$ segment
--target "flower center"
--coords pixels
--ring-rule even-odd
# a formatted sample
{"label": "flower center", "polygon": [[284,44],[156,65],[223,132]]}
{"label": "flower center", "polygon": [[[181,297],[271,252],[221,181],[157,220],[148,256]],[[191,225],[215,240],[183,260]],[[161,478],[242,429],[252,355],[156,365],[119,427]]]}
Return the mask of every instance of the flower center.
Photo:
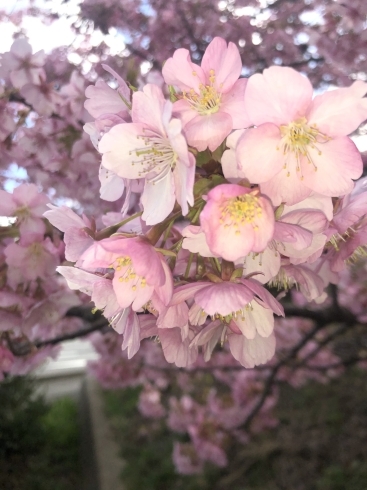
{"label": "flower center", "polygon": [[[350,227],[342,234],[337,233],[332,235],[327,244],[327,247],[333,247],[336,252],[340,252],[340,248],[343,248],[343,244],[350,240],[355,238],[355,237],[358,232],[358,226],[354,225],[354,227]],[[367,245],[360,245],[356,247],[356,248],[346,260],[345,259],[346,264],[351,265],[357,262],[362,258],[367,257]]]}
{"label": "flower center", "polygon": [[[300,165],[302,157],[305,157],[308,163],[313,165],[315,171],[317,171],[317,167],[312,158],[310,152],[311,149],[317,151],[318,155],[322,155],[322,152],[317,145],[323,144],[331,140],[331,138],[318,130],[315,124],[309,126],[306,117],[302,117],[287,125],[281,125],[280,129],[282,137],[280,145],[286,157],[293,154],[296,159],[296,171],[300,173],[299,177],[303,180],[302,170]],[[290,171],[288,165],[288,158],[286,158],[283,168],[287,170],[287,176],[290,176]],[[278,151],[281,148],[277,147]]]}
{"label": "flower center", "polygon": [[246,320],[245,316],[245,312],[248,311],[252,311],[253,309],[251,303],[248,303],[245,307],[241,309],[224,316],[218,313],[215,314],[212,318],[212,320],[219,319],[221,320],[223,324],[228,324],[233,320],[240,320],[244,321]]}
{"label": "flower center", "polygon": [[282,289],[286,291],[290,290],[295,285],[298,289],[298,284],[296,280],[293,278],[287,275],[285,271],[281,268],[276,276],[271,279],[267,284],[271,287],[279,289],[277,290],[282,290]]}
{"label": "flower center", "polygon": [[[210,70],[209,83],[208,85],[200,84],[199,89],[200,93],[198,94],[193,88],[188,92],[183,92],[183,99],[187,100],[193,109],[203,116],[216,113],[220,107],[222,93],[217,90],[215,82],[216,79],[214,70]],[[193,75],[196,76],[196,72],[192,72]]]}
{"label": "flower center", "polygon": [[[225,228],[232,226],[238,228],[246,224],[251,224],[255,231],[259,228],[256,223],[257,218],[261,217],[262,213],[262,209],[259,203],[259,198],[251,193],[229,199],[221,208],[220,224],[224,224]],[[240,229],[236,229],[236,234],[240,234]]]}
{"label": "flower center", "polygon": [[30,217],[30,211],[28,207],[27,206],[24,206],[17,208],[14,214],[18,219],[20,223],[29,217]]}
{"label": "flower center", "polygon": [[120,282],[124,282],[129,283],[131,280],[131,286],[134,292],[138,287],[144,288],[146,285],[146,281],[145,277],[139,276],[135,271],[131,260],[127,255],[122,257],[118,257],[115,261],[110,267],[114,268],[116,276]]}
{"label": "flower center", "polygon": [[168,139],[159,134],[145,128],[143,136],[136,137],[143,142],[141,147],[129,152],[130,155],[135,154],[138,160],[133,161],[131,165],[140,165],[142,169],[138,172],[140,177],[145,177],[149,174],[151,174],[147,180],[151,183],[159,182],[163,178],[165,177],[170,170],[175,168],[178,159],[178,155],[173,149]]}

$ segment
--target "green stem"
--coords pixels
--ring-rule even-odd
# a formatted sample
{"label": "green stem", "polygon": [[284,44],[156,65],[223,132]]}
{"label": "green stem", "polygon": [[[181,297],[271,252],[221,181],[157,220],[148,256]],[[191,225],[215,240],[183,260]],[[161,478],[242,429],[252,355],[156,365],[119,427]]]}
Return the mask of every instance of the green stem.
{"label": "green stem", "polygon": [[117,232],[119,228],[123,226],[129,222],[142,215],[143,211],[136,213],[122,221],[116,224],[101,230],[97,233],[96,234],[95,239],[97,240],[101,240],[109,237],[113,234]]}
{"label": "green stem", "polygon": [[164,248],[164,247],[169,236],[169,234],[171,230],[174,223],[174,220],[172,220],[168,226],[166,231],[165,232],[163,236],[163,239],[160,248]]}
{"label": "green stem", "polygon": [[216,267],[218,273],[221,273],[221,266],[219,262],[218,258],[214,257],[212,258],[212,262],[215,266],[215,269]]}
{"label": "green stem", "polygon": [[19,237],[19,230],[17,227],[13,226],[9,226],[5,227],[0,227],[0,238],[8,238],[13,237],[11,238]]}
{"label": "green stem", "polygon": [[189,276],[190,271],[194,255],[195,254],[190,252],[189,258],[184,275],[184,277],[186,280]]}

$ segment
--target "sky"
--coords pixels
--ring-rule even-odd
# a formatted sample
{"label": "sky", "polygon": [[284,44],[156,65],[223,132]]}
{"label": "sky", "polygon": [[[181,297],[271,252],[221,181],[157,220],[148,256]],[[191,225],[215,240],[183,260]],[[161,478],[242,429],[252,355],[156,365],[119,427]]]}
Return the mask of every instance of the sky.
{"label": "sky", "polygon": [[[61,0],[35,0],[33,5],[58,13],[61,17],[52,23],[52,26],[48,26],[42,23],[40,19],[30,16],[23,16],[22,26],[25,30],[34,51],[36,52],[43,49],[46,53],[59,46],[78,44],[78,39],[71,28],[71,24],[77,19],[79,8],[78,6],[81,0],[68,0],[67,5]],[[103,40],[110,48],[110,55],[116,55],[122,52],[126,47],[124,40],[124,36],[115,29],[111,27],[109,35],[103,35],[98,29],[92,34],[91,43],[98,46]],[[1,23],[0,48],[0,53],[5,52],[9,50],[13,41],[13,35],[16,30],[13,24],[9,22]],[[4,10],[8,14],[13,13],[30,5],[30,0],[0,0],[0,10]],[[78,62],[71,56],[70,62]],[[47,38],[47,44],[44,43]]]}
{"label": "sky", "polygon": [[[71,24],[76,17],[79,10],[78,6],[79,0],[69,0],[67,11],[71,16],[70,20],[63,17],[52,23],[52,28],[43,24],[41,20],[35,17],[27,16],[23,17],[23,25],[29,37],[29,39],[35,51],[43,49],[48,52],[58,46],[71,44],[74,40],[75,36],[70,27]],[[8,51],[13,41],[12,36],[15,31],[13,24],[7,22],[1,24],[0,48],[0,52]],[[0,0],[0,9],[9,14],[13,13],[30,5],[29,0]],[[66,6],[62,4],[62,0],[36,0],[34,5],[44,8],[48,8],[52,11],[62,14],[66,12]],[[47,37],[47,45],[44,43]]]}

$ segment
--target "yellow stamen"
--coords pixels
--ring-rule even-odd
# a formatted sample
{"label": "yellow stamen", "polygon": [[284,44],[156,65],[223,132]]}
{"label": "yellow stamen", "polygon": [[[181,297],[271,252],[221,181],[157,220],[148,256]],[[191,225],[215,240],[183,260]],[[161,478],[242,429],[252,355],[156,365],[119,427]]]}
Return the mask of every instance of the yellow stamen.
{"label": "yellow stamen", "polygon": [[[220,107],[222,93],[217,89],[215,71],[210,69],[209,76],[209,84],[206,85],[202,84],[199,85],[199,94],[192,88],[189,92],[183,92],[183,99],[187,100],[194,110],[195,110],[201,115],[207,115],[217,113]],[[195,71],[192,75],[196,76]]]}
{"label": "yellow stamen", "polygon": [[294,154],[296,161],[296,170],[301,180],[303,180],[303,176],[301,166],[301,161],[302,157],[305,157],[308,163],[313,165],[315,171],[317,171],[317,166],[311,157],[310,150],[316,150],[319,156],[323,153],[317,145],[326,143],[332,139],[320,131],[315,124],[309,125],[306,117],[302,117],[287,125],[281,125],[280,129],[282,137],[278,150],[283,149],[283,152],[286,158],[283,168],[287,170],[287,176],[290,176],[290,169],[288,167],[288,156]]}
{"label": "yellow stamen", "polygon": [[239,229],[234,233],[239,234],[241,233],[240,227],[246,224],[251,224],[254,230],[258,230],[258,226],[255,221],[262,216],[262,209],[259,203],[259,198],[252,193],[251,193],[233,198],[226,202],[221,208],[220,223],[227,227],[232,226]]}

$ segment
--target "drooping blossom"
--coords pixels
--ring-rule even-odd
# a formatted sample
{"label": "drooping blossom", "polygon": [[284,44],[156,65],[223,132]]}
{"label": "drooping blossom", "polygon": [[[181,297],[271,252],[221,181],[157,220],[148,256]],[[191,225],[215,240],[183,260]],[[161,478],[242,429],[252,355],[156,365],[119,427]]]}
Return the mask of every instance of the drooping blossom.
{"label": "drooping blossom", "polygon": [[[275,349],[275,343],[271,340],[262,342],[259,336],[263,338],[271,337],[274,325],[273,313],[284,315],[283,309],[270,293],[256,281],[251,279],[239,279],[235,282],[230,281],[210,282],[199,282],[178,287],[173,296],[171,304],[176,304],[191,298],[195,300],[190,309],[189,316],[191,324],[202,325],[208,316],[212,317],[212,322],[204,326],[198,333],[191,342],[191,346],[203,346],[205,360],[210,359],[213,350],[218,341],[223,340],[228,336],[232,353],[232,346],[237,354],[233,356],[246,367],[251,367],[265,362],[270,359],[268,349],[265,357],[261,346],[271,344]],[[249,341],[253,348],[248,351]],[[234,338],[230,340],[232,334],[236,334]],[[250,357],[246,356],[249,351],[251,353]]]}
{"label": "drooping blossom", "polygon": [[102,137],[99,146],[99,151],[103,154],[102,163],[105,168],[112,171],[120,177],[128,179],[145,179],[145,184],[141,199],[144,209],[142,217],[147,224],[153,225],[163,220],[173,209],[176,199],[180,205],[184,216],[188,211],[188,204],[193,205],[193,189],[195,169],[195,163],[193,155],[188,152],[187,144],[181,132],[181,122],[177,119],[171,119],[172,104],[165,100],[161,90],[156,85],[145,85],[143,92],[135,92],[133,96],[132,117],[133,123],[118,124]]}
{"label": "drooping blossom", "polygon": [[250,77],[245,96],[246,111],[256,128],[247,130],[240,139],[237,146],[237,156],[240,168],[252,183],[260,184],[261,190],[272,199],[274,205],[278,205],[282,202],[293,204],[305,199],[313,191],[324,195],[337,197],[349,193],[353,187],[353,180],[361,176],[363,166],[360,154],[351,139],[346,136],[355,130],[367,117],[367,99],[363,98],[367,91],[367,84],[360,81],[355,81],[351,87],[334,90],[317,96],[312,100],[313,89],[309,80],[291,68],[274,66]]}
{"label": "drooping blossom", "polygon": [[183,93],[176,95],[179,99],[174,105],[174,114],[178,115],[182,121],[185,135],[189,144],[202,151],[208,148],[213,152],[234,129],[241,129],[250,125],[250,121],[246,115],[244,103],[244,96],[247,80],[239,78],[242,67],[241,57],[235,44],[231,42],[227,45],[223,38],[215,37],[207,47],[200,67],[191,61],[189,51],[185,49],[177,49],[172,58],[168,59],[164,65],[162,73],[166,83],[178,87]]}
{"label": "drooping blossom", "polygon": [[262,252],[272,238],[274,230],[274,212],[270,201],[256,189],[247,188],[234,184],[222,184],[211,190],[207,196],[207,203],[200,216],[200,224],[205,234],[208,245],[211,251],[227,260],[233,261],[245,256],[250,252]]}

